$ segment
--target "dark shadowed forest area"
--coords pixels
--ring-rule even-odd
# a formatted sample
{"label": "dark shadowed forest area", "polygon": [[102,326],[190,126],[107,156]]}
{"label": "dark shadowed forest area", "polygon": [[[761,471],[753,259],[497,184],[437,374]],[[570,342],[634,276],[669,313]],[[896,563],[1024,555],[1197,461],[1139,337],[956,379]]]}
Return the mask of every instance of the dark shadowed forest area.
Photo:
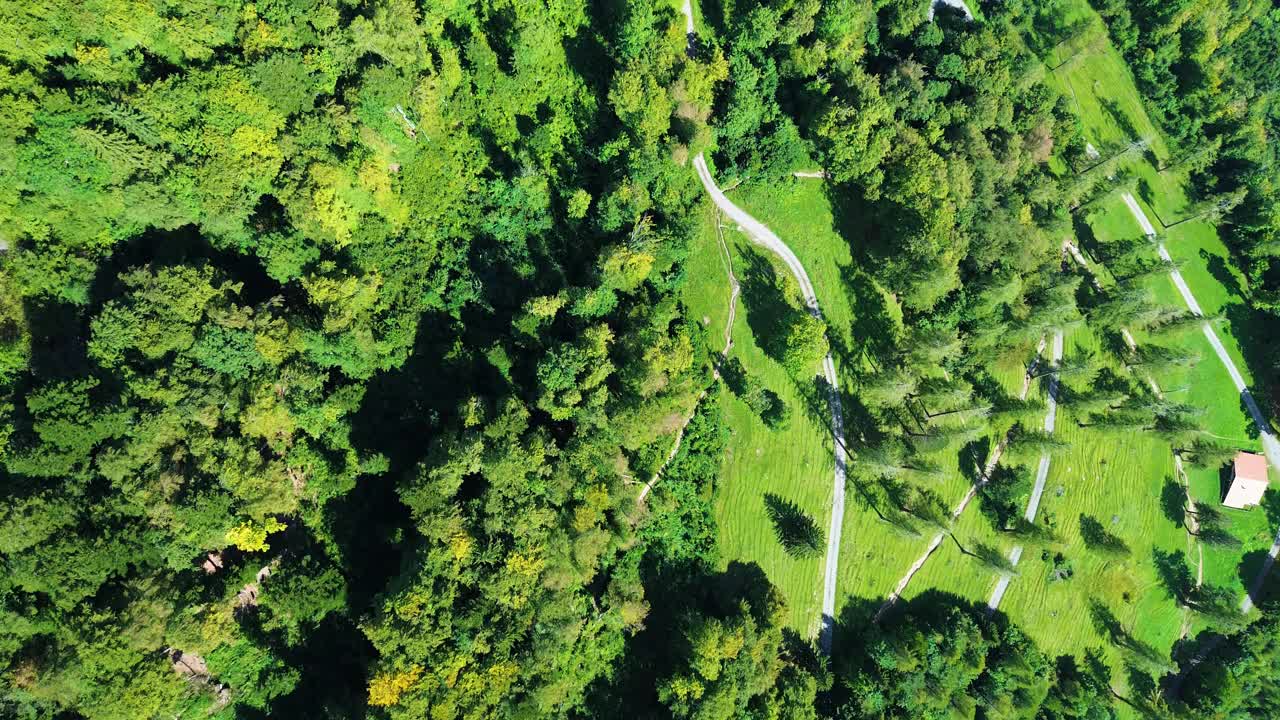
{"label": "dark shadowed forest area", "polygon": [[[60,720],[323,718],[1088,719],[1121,717],[1250,718],[1280,715],[1280,608],[1264,603],[1251,624],[1233,618],[1159,653],[1094,617],[1127,651],[1127,670],[1098,654],[1052,656],[1004,614],[943,591],[917,594],[873,621],[883,596],[845,600],[831,656],[786,620],[787,599],[757,564],[722,557],[713,509],[730,434],[720,407],[718,337],[683,302],[692,243],[709,202],[691,163],[705,152],[722,182],[793,184],[792,171],[817,168],[860,279],[851,344],[807,314],[764,340],[808,400],[818,396],[811,371],[829,349],[857,381],[844,400],[850,495],[910,538],[948,528],[934,455],[1008,437],[1032,461],[1058,442],[1037,430],[1045,407],[996,381],[994,367],[1029,362],[1050,333],[1084,325],[1115,331],[1140,308],[1094,294],[1061,254],[1074,211],[1126,182],[1091,164],[1070,100],[1046,82],[1040,38],[1073,32],[1050,22],[1056,3],[987,2],[976,19],[917,0],[700,0],[693,43],[677,3],[660,0],[0,0],[0,705],[0,717]],[[1183,149],[1202,201],[1245,266],[1254,311],[1280,323],[1280,162],[1269,139],[1280,130],[1280,12],[1268,6],[1097,0],[1161,126]],[[1098,423],[1147,428],[1221,459],[1184,409],[1152,399],[1145,377],[1085,365],[1102,389],[1062,400]],[[768,506],[779,541],[798,557],[822,557],[826,527],[779,497]],[[724,380],[774,428],[825,409],[783,406],[778,394],[730,363]],[[999,532],[1034,543],[1041,528],[1019,523],[1023,488],[993,480],[978,500]],[[1183,604],[1212,615],[1236,600],[1195,586]],[[1187,320],[1144,305],[1151,328]],[[1184,362],[1156,347],[1131,365]],[[1250,350],[1274,361],[1278,331]],[[1111,673],[1138,677],[1117,693]]]}

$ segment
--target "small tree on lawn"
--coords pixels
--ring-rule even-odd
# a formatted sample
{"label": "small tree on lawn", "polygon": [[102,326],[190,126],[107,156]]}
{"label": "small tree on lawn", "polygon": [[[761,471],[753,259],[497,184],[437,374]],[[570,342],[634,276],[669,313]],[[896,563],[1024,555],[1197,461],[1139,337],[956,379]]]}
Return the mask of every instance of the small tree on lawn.
{"label": "small tree on lawn", "polygon": [[814,519],[804,512],[793,502],[770,493],[764,496],[767,514],[774,527],[775,535],[785,551],[796,558],[809,558],[821,554],[825,541],[823,532]]}
{"label": "small tree on lawn", "polygon": [[783,354],[783,364],[794,378],[805,378],[813,374],[828,352],[828,341],[826,335],[826,325],[821,319],[806,313],[801,315],[792,323],[787,336]]}

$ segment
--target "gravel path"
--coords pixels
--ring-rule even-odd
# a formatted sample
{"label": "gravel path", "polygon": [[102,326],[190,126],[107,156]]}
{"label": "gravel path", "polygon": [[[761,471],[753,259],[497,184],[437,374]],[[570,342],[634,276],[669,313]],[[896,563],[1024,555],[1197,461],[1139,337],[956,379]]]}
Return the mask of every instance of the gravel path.
{"label": "gravel path", "polygon": [[[926,563],[947,536],[947,532],[937,532],[924,553],[912,564],[874,616],[876,622],[898,601],[914,576]],[[975,497],[977,493],[989,480],[1007,446],[1010,435],[1006,434],[997,444],[991,454],[980,478],[969,489],[958,505],[954,509],[951,516],[952,522],[956,521]],[[1027,371],[1019,398],[1025,400],[1029,390],[1037,364],[1037,360],[1040,354],[1044,350],[1045,342],[1042,338],[1036,349],[1037,359],[1033,359]]]}
{"label": "gravel path", "polygon": [[[1242,375],[1210,324],[1206,323],[1202,327],[1203,333],[1231,378],[1258,430],[1264,453],[1271,467],[1280,469],[1280,445],[1247,386]],[[1253,600],[1280,553],[1280,529],[1269,551],[1267,558],[1240,605],[1241,612],[1247,612],[1253,608]],[[1171,279],[1181,295],[1188,309],[1196,315],[1204,315],[1202,310],[1180,272],[1175,269],[1170,274]],[[1131,193],[1123,193],[1123,200],[1145,233],[1154,239],[1157,235],[1155,229]],[[1158,245],[1158,253],[1166,262],[1173,262],[1162,240]]]}
{"label": "gravel path", "polygon": [[[844,445],[842,407],[838,389],[838,381],[832,356],[828,353],[823,359],[822,374],[827,383],[835,461],[833,484],[833,498],[825,566],[822,617],[819,645],[825,653],[830,653],[834,626],[838,561],[845,501],[846,454]],[[715,204],[731,220],[754,242],[761,245],[781,258],[797,281],[807,310],[815,317],[822,318],[812,283],[797,256],[778,236],[728,199],[716,184],[706,163],[704,155],[700,154],[692,161],[704,188]]]}
{"label": "gravel path", "polygon": [[[1034,522],[1043,494],[1052,459],[1048,453],[1043,453],[1040,459],[1034,486],[1025,511],[1024,518],[1027,522]],[[1058,383],[1056,375],[1050,375],[1047,402],[1047,410],[1043,426],[1046,433],[1053,433],[1056,425],[1056,418]],[[993,611],[998,608],[1012,578],[1011,574],[1001,574],[988,604],[989,609]],[[1064,337],[1060,330],[1054,334],[1051,356],[1051,365],[1057,365],[1062,358]],[[1009,559],[1012,565],[1016,567],[1022,555],[1023,549],[1019,544],[1011,551]]]}

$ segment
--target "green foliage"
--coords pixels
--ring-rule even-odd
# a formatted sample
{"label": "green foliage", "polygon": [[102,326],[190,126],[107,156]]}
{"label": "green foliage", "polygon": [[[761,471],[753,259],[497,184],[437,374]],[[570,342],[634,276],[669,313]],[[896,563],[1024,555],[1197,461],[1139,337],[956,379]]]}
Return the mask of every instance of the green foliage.
{"label": "green foliage", "polygon": [[1208,657],[1198,658],[1196,664],[1184,663],[1180,671],[1185,677],[1179,689],[1177,707],[1181,716],[1191,718],[1241,718],[1265,714],[1275,707],[1277,689],[1273,681],[1280,655],[1277,643],[1275,608],[1264,608],[1262,616],[1244,629],[1227,637],[1226,641],[1213,647]]}
{"label": "green foliage", "polygon": [[788,554],[798,558],[816,557],[823,551],[825,544],[825,535],[815,520],[807,515],[794,503],[772,494],[765,494],[764,499],[766,511],[773,526],[776,537]]}
{"label": "green foliage", "polygon": [[[1058,242],[1071,205],[1098,190],[1109,164],[1073,180],[1061,174],[1079,154],[1079,130],[1016,33],[1034,10],[1012,2],[974,23],[925,22],[921,3],[792,0],[698,5],[705,36],[692,45],[673,6],[654,3],[328,1],[0,4],[0,460],[5,479],[0,506],[0,715],[101,718],[232,716],[815,718],[832,678],[808,641],[787,631],[784,599],[756,567],[721,563],[712,508],[728,442],[697,322],[678,301],[701,190],[687,160],[703,150],[738,179],[776,181],[800,167],[824,167],[839,230],[855,242],[856,332],[807,313],[782,281],[787,308],[763,343],[807,395],[828,352],[850,373],[859,408],[852,471],[903,529],[950,527],[944,496],[923,484],[948,477],[942,454],[1038,409],[992,386],[987,371],[1006,354],[1023,362],[1045,331],[1077,322],[1078,281],[1058,274]],[[1159,91],[1165,119],[1215,139],[1180,161],[1205,187],[1196,215],[1235,220],[1260,308],[1270,307],[1274,156],[1260,139],[1275,135],[1267,55],[1276,35],[1273,15],[1247,3],[1239,8],[1107,9],[1128,50],[1146,49],[1138,81]],[[1096,672],[1049,664],[1018,629],[955,607],[872,628],[837,664],[845,715],[865,717],[1046,717],[1108,717],[1110,698]],[[1222,451],[1204,443],[1189,409],[1100,392],[1082,401],[1112,422],[1151,426],[1207,464]],[[1233,600],[1223,588],[1189,586],[1182,558],[1163,563],[1169,591],[1216,625],[1229,628]],[[1121,292],[1090,316],[1172,335],[1194,324]],[[826,541],[818,521],[773,497],[770,509],[784,547],[799,557],[819,555]],[[726,384],[768,427],[783,428],[793,410],[758,379],[727,366]],[[1026,479],[993,476],[981,501],[1000,527],[1013,530]],[[1191,364],[1194,358],[1146,344],[1130,363],[1151,372]],[[1167,82],[1180,48],[1205,77]],[[1053,451],[1053,438],[1021,433],[1025,453]],[[974,554],[999,571],[1003,554],[984,546]],[[639,505],[636,489],[662,467],[661,478]],[[1221,702],[1254,713],[1271,700],[1259,699]],[[1232,98],[1222,105],[1206,89],[1219,82]],[[1202,515],[1201,540],[1222,529]],[[1129,280],[1167,268],[1132,266]],[[683,446],[662,466],[677,430]]]}
{"label": "green foliage", "polygon": [[[783,717],[798,720],[818,717],[814,707],[818,685],[813,673],[800,660],[813,654],[812,648],[785,637],[781,629],[783,606],[775,588],[767,586],[753,589],[735,605],[724,603],[725,611],[694,609],[682,614],[669,654],[657,686],[658,699],[672,717],[723,720],[740,717]],[[723,590],[733,593],[735,583],[752,576],[747,568],[731,566],[728,573],[717,579]]]}
{"label": "green foliage", "polygon": [[930,718],[954,717],[957,710],[967,717],[980,710],[994,717],[1032,717],[1050,689],[1053,673],[1047,658],[1016,628],[998,625],[948,599],[940,598],[936,607],[918,611],[910,609],[881,626],[875,626],[859,640],[859,650],[844,652],[836,662],[837,675],[848,698],[838,712],[837,717]]}

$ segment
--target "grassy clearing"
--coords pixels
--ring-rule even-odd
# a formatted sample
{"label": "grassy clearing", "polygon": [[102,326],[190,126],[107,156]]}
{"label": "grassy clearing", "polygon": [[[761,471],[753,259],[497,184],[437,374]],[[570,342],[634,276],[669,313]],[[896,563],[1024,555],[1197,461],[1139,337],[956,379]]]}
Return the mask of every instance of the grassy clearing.
{"label": "grassy clearing", "polygon": [[686,277],[682,298],[690,310],[690,316],[704,327],[704,351],[709,359],[723,349],[724,328],[728,317],[729,282],[723,254],[718,248],[715,222],[716,212],[713,205],[707,200],[699,214],[702,220],[698,227],[698,232],[690,241],[689,253],[686,263]]}
{"label": "grassy clearing", "polygon": [[[1138,639],[1158,649],[1165,656],[1178,635],[1183,615],[1160,584],[1152,559],[1155,551],[1185,550],[1187,538],[1174,519],[1165,516],[1160,501],[1162,487],[1174,477],[1171,446],[1153,435],[1135,432],[1104,432],[1079,425],[1080,419],[1068,404],[1060,408],[1056,433],[1069,446],[1053,458],[1039,515],[1042,522],[1054,527],[1060,538],[1046,560],[1043,553],[1030,548],[1024,555],[1021,574],[1005,598],[1002,609],[1032,632],[1043,649],[1052,653],[1075,652],[1104,644],[1104,637],[1092,621],[1091,603],[1100,602]],[[1091,520],[1123,541],[1129,554],[1114,557],[1090,548],[1081,531]],[[1100,353],[1098,340],[1086,327],[1070,334],[1067,354]],[[1067,581],[1053,581],[1050,577],[1055,553],[1060,551],[1075,574]],[[1075,632],[1061,633],[1062,623],[1072,620]],[[1124,658],[1113,652],[1114,666],[1119,667]]]}
{"label": "grassy clearing", "polygon": [[[796,559],[787,554],[777,540],[764,503],[768,493],[793,502],[825,530],[829,522],[834,468],[828,430],[820,420],[802,409],[806,401],[786,371],[759,346],[752,332],[753,314],[772,310],[740,300],[733,335],[732,353],[764,386],[778,394],[792,411],[788,426],[776,430],[766,427],[749,407],[719,383],[714,391],[720,392],[725,421],[730,433],[715,509],[723,564],[736,560],[758,563],[786,597],[789,609],[788,624],[804,634],[815,634],[820,620],[823,557]],[[709,205],[690,248],[690,275],[683,294],[691,316],[704,322],[707,329],[707,356],[719,352],[728,308],[729,285],[717,243],[714,211]],[[748,263],[770,262],[761,252],[750,247],[741,234],[726,228],[726,238],[732,245],[735,271],[748,293],[747,283],[753,282]]]}
{"label": "grassy clearing", "polygon": [[[1198,220],[1184,221],[1191,205],[1186,179],[1176,167],[1161,172],[1158,167],[1171,163],[1177,154],[1171,151],[1145,112],[1132,79],[1119,53],[1108,45],[1105,49],[1065,66],[1053,75],[1056,82],[1073,96],[1087,137],[1100,146],[1117,146],[1139,137],[1150,141],[1151,153],[1129,165],[1138,179],[1137,195],[1148,216],[1160,227],[1166,224],[1164,242],[1171,256],[1182,265],[1182,275],[1206,314],[1220,314],[1228,320],[1216,332],[1248,383],[1253,384],[1243,347],[1248,347],[1250,338],[1268,330],[1258,327],[1246,304],[1246,287],[1214,225]],[[1203,410],[1205,427],[1223,443],[1246,450],[1261,451],[1256,430],[1227,373],[1202,333],[1192,332],[1177,338],[1160,339],[1161,343],[1179,343],[1199,353],[1201,360],[1189,369],[1165,373],[1157,379],[1170,397]],[[1272,539],[1273,530],[1262,510],[1240,511],[1224,509],[1231,521],[1231,531],[1244,545],[1239,549],[1205,548],[1205,581],[1245,591]],[[1119,198],[1110,198],[1092,210],[1088,222],[1091,237],[1080,240],[1101,243],[1142,235],[1139,227]],[[1191,491],[1197,502],[1220,504],[1223,476],[1218,470],[1188,468]],[[1175,307],[1184,308],[1183,300],[1167,276],[1150,279],[1151,290],[1159,302]],[[1092,12],[1082,2],[1072,12]],[[1140,344],[1150,340],[1139,335]]]}
{"label": "grassy clearing", "polygon": [[[734,201],[780,235],[797,254],[810,276],[829,327],[829,334],[843,393],[847,428],[856,428],[860,406],[856,399],[857,371],[865,369],[862,353],[864,343],[881,341],[901,331],[901,314],[869,277],[856,270],[849,236],[857,230],[842,229],[821,181],[795,179],[779,187],[747,185],[733,191]],[[837,613],[853,598],[882,599],[893,589],[901,575],[926,547],[933,532],[927,531],[922,535],[907,534],[881,519],[853,482],[847,494],[838,577]],[[947,472],[933,487],[950,507],[955,505],[969,488],[971,474],[960,469],[984,461],[987,450],[969,451],[952,448],[930,456]],[[992,369],[993,375],[1014,394],[1020,389],[1025,366],[1016,360]]]}
{"label": "grassy clearing", "polygon": [[[1070,445],[1053,457],[1037,521],[1053,527],[1058,539],[1045,547],[1026,543],[1018,571],[1003,599],[1001,610],[1028,632],[1047,653],[1081,655],[1089,649],[1104,648],[1113,667],[1120,668],[1131,658],[1108,640],[1101,621],[1108,613],[1135,639],[1165,657],[1179,635],[1184,615],[1161,585],[1152,560],[1154,552],[1187,549],[1186,534],[1163,511],[1160,500],[1162,486],[1174,475],[1170,446],[1146,434],[1103,432],[1079,425],[1070,406],[1060,406],[1055,434]],[[953,593],[982,604],[988,600],[998,577],[947,541],[909,587],[909,598],[934,590]],[[957,539],[970,550],[984,543],[1007,553],[1016,542],[994,530],[977,501],[954,528]],[[1082,525],[1093,521],[1125,543],[1127,555],[1111,555],[1090,548],[1082,535]],[[1098,342],[1089,328],[1079,328],[1067,335],[1066,356],[1098,351]],[[1037,459],[1014,456],[1001,464],[1018,468],[1027,478],[1028,492]],[[1059,554],[1072,573],[1068,580],[1052,578]],[[1113,682],[1120,693],[1127,689],[1127,679],[1118,673]],[[1026,492],[1018,501],[1025,504]]]}
{"label": "grassy clearing", "polygon": [[[1195,407],[1203,411],[1202,423],[1219,442],[1243,449],[1261,451],[1256,430],[1226,372],[1203,334],[1193,331],[1179,337],[1153,339],[1142,333],[1137,334],[1138,343],[1177,344],[1197,352],[1201,359],[1191,367],[1159,373],[1157,380],[1169,398]],[[1188,467],[1187,472],[1193,498],[1199,503],[1210,503],[1220,507],[1231,521],[1231,532],[1243,543],[1240,549],[1204,548],[1204,582],[1230,587],[1244,592],[1261,562],[1261,556],[1272,542],[1272,532],[1265,514],[1260,510],[1239,511],[1219,506],[1225,478],[1219,470]],[[1092,234],[1099,247],[1120,239],[1135,237],[1141,233],[1138,225],[1119,198],[1110,198],[1090,217]],[[1199,283],[1219,291],[1196,295],[1207,313],[1212,313],[1229,301],[1231,293],[1222,283],[1210,283],[1200,276]],[[1160,302],[1177,307],[1184,304],[1168,277],[1160,276],[1149,280],[1153,293]],[[1218,334],[1248,381],[1249,375],[1230,325],[1218,328]],[[1194,289],[1191,273],[1196,267],[1188,262],[1183,275]]]}
{"label": "grassy clearing", "polygon": [[[1137,640],[1165,655],[1183,627],[1183,615],[1160,585],[1152,559],[1154,551],[1190,550],[1185,532],[1163,512],[1159,495],[1173,473],[1170,445],[1148,434],[1105,432],[1078,426],[1069,407],[1061,410],[1058,433],[1071,445],[1053,460],[1041,513],[1058,527],[1059,538],[1045,561],[1039,549],[1029,547],[1001,608],[1030,632],[1047,652],[1081,654],[1090,648],[1107,647],[1117,669],[1127,660],[1090,618],[1096,600]],[[796,502],[825,528],[830,497],[831,454],[822,413],[793,412],[790,428],[770,432],[743,404],[728,396],[725,415],[733,431],[717,512],[725,558],[758,561],[789,598],[793,626],[810,632],[817,625],[822,558],[796,562],[781,551],[764,514],[762,495],[771,491]],[[864,343],[882,341],[895,325],[894,312],[876,286],[856,271],[846,227],[844,233],[819,181],[791,181],[777,187],[743,186],[731,192],[736,202],[773,229],[793,248],[810,274],[826,317],[849,415]],[[1089,139],[1105,151],[1141,136],[1151,142],[1148,157],[1134,162],[1139,194],[1153,220],[1170,224],[1183,217],[1189,204],[1183,180],[1175,171],[1160,173],[1154,163],[1169,162],[1173,155],[1145,113],[1123,59],[1110,47],[1065,65],[1049,77],[1073,99]],[[926,546],[927,538],[908,537],[886,524],[850,489],[838,581],[841,600],[883,597]],[[1167,246],[1206,312],[1222,312],[1232,323],[1218,334],[1242,368],[1240,342],[1252,328],[1242,327],[1243,285],[1212,225],[1192,220],[1167,230]],[[1199,351],[1204,359],[1192,368],[1157,378],[1173,397],[1204,409],[1207,427],[1226,442],[1256,448],[1256,437],[1228,377],[1201,334],[1192,332],[1175,340]],[[1205,549],[1205,581],[1243,588],[1271,537],[1263,512],[1229,513],[1233,531],[1245,544],[1240,550]],[[947,541],[914,580],[908,596],[939,589],[985,603],[996,578]],[[798,411],[802,392],[752,337],[750,313],[740,311],[734,353]],[[714,225],[704,227],[705,261],[692,265],[689,296],[717,295],[716,300],[687,300],[697,316],[708,318],[712,337],[724,316],[724,284],[714,293]],[[1138,227],[1117,197],[1090,208],[1081,245],[1086,249],[1139,234]],[[1012,543],[997,534],[975,503],[957,523],[956,534],[964,544],[987,543],[1007,551]],[[1107,556],[1086,547],[1080,528],[1089,517],[1129,546],[1125,557]],[[969,487],[957,452],[938,458],[950,471],[936,489],[951,504]],[[1191,469],[1192,494],[1201,502],[1218,500],[1218,474]],[[1017,392],[1024,360],[1012,358],[991,372],[1011,392]],[[1158,299],[1181,307],[1181,299],[1166,277],[1149,280]],[[1068,353],[1097,349],[1098,341],[1086,328],[1070,335]],[[1068,580],[1049,580],[1055,554],[1060,552],[1075,574]],[[735,262],[762,255],[733,231]],[[1031,475],[1035,459],[1021,460]],[[1128,686],[1124,677],[1116,677],[1117,690]],[[1093,264],[1106,281],[1107,269]]]}

